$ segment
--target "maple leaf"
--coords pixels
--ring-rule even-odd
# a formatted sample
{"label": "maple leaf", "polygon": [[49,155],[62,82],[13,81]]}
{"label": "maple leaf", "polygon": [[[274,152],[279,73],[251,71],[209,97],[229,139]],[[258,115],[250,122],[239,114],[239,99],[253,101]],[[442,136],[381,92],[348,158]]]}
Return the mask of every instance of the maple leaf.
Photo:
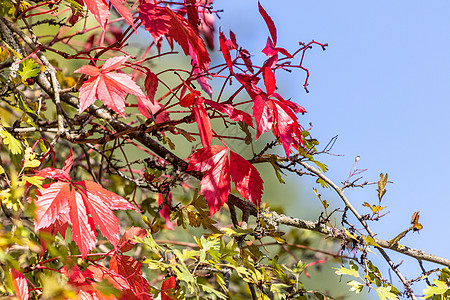
{"label": "maple leaf", "polygon": [[130,75],[123,73],[112,73],[113,71],[117,71],[125,62],[128,58],[128,56],[119,56],[108,59],[100,68],[89,65],[85,65],[73,72],[93,76],[86,81],[81,86],[79,95],[80,103],[79,112],[82,112],[95,102],[96,98],[102,101],[110,108],[121,115],[125,117],[124,111],[125,105],[125,93],[136,95],[138,98],[148,98],[134,81]]}
{"label": "maple leaf", "polygon": [[[106,24],[109,17],[110,12],[109,7],[105,0],[84,0],[85,3],[89,11],[93,14],[95,18],[102,28],[104,30],[106,30]],[[125,0],[109,0],[112,5],[114,6],[117,11],[125,20],[128,23],[135,29],[132,15],[128,8],[124,4]]]}
{"label": "maple leaf", "polygon": [[223,205],[228,200],[228,196],[230,192],[230,175],[236,185],[236,188],[242,196],[258,205],[261,198],[263,187],[263,182],[257,170],[246,160],[239,155],[230,151],[231,158],[229,163],[228,156],[229,147],[214,145],[208,147],[197,150],[192,156],[189,162],[188,171],[193,170],[205,173],[200,183],[201,187],[201,192],[208,202],[211,216],[215,214]]}
{"label": "maple leaf", "polygon": [[18,299],[23,300],[28,300],[29,298],[29,291],[27,281],[23,274],[16,270],[12,268],[11,267],[9,271],[13,281],[12,280],[14,290],[16,295]]}
{"label": "maple leaf", "polygon": [[127,200],[105,189],[97,183],[89,181],[72,182],[69,172],[73,161],[73,155],[71,151],[65,162],[63,170],[51,168],[47,168],[37,172],[35,176],[48,175],[45,177],[57,181],[44,185],[43,188],[36,191],[36,198],[34,201],[36,207],[35,212],[35,231],[42,229],[49,232],[60,232],[62,235],[69,220],[72,224],[72,238],[80,249],[82,256],[86,256],[95,246],[96,242],[95,238],[97,234],[95,228],[97,226],[104,236],[117,248],[119,240],[119,219],[113,214],[112,210],[126,210],[130,209],[137,210]]}

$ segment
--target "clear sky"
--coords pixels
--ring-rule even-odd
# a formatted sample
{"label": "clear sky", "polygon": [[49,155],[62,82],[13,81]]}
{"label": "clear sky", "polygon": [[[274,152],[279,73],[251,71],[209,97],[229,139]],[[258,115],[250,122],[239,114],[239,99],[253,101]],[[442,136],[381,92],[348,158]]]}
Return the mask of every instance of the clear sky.
{"label": "clear sky", "polygon": [[[278,46],[293,50],[299,41],[308,42],[313,39],[330,45],[324,53],[318,46],[308,53],[305,62],[311,73],[308,95],[301,87],[306,73],[297,71],[278,80],[279,92],[286,98],[290,98],[305,107],[309,113],[300,119],[305,128],[309,122],[313,123],[312,135],[324,145],[335,135],[340,135],[332,152],[344,157],[325,156],[321,159],[331,167],[328,176],[338,183],[345,181],[356,156],[361,156],[358,167],[369,170],[363,174],[364,180],[377,181],[381,172],[389,174],[389,180],[393,181],[383,201],[390,213],[379,222],[370,224],[380,238],[390,239],[409,227],[412,213],[420,210],[420,222],[425,227],[418,233],[410,233],[402,240],[402,244],[450,259],[450,241],[449,236],[450,188],[448,170],[450,166],[449,150],[450,106],[450,1],[321,1],[281,0],[277,1],[261,0],[262,5],[273,19],[278,31]],[[226,34],[230,28],[236,33],[238,43],[258,57],[269,34],[259,13],[256,0],[216,0],[215,9],[225,9],[217,23]],[[362,205],[365,201],[375,204],[377,200],[375,185],[364,189],[346,191],[351,201],[363,213],[369,213]],[[418,263],[405,261],[400,269],[410,279],[419,275]],[[301,178],[303,192],[315,202],[310,181]],[[327,200],[342,208],[343,204],[331,193],[327,193]],[[379,259],[378,265],[384,274],[388,274],[388,267]],[[397,264],[403,257],[391,254]],[[391,282],[401,287],[393,273]],[[296,216],[304,216],[300,210]],[[436,266],[425,264],[430,269]]]}

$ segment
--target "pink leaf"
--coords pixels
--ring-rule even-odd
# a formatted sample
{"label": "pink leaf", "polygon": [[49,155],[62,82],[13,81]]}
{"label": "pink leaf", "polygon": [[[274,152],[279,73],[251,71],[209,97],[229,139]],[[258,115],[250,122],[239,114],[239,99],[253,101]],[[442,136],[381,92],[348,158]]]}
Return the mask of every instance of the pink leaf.
{"label": "pink leaf", "polygon": [[242,157],[234,152],[230,151],[230,171],[232,180],[236,185],[236,189],[240,192],[241,196],[253,202],[254,204],[259,205],[261,200],[263,189],[263,181],[255,167]]}
{"label": "pink leaf", "polygon": [[[140,88],[128,74],[122,73],[113,73],[111,72],[119,70],[128,58],[128,56],[119,56],[108,59],[102,66],[98,74],[98,75],[92,77],[85,82],[80,89],[80,106],[79,111],[80,113],[95,102],[97,98],[103,101],[107,106],[121,115],[124,116],[125,100],[125,93],[136,95],[138,97],[146,97]],[[87,69],[82,67],[76,70],[75,72],[86,74],[88,73],[93,74],[91,68]]]}
{"label": "pink leaf", "polygon": [[27,281],[23,274],[18,271],[14,269],[10,268],[10,274],[13,280],[13,287],[16,295],[18,299],[23,300],[28,300],[29,298],[29,291]]}

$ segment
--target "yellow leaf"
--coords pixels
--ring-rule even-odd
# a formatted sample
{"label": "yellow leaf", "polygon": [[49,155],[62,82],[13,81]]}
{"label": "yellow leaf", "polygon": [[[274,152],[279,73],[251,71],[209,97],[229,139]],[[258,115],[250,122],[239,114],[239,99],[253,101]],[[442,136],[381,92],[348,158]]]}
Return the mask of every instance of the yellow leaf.
{"label": "yellow leaf", "polygon": [[7,131],[2,127],[0,127],[0,136],[2,139],[4,144],[6,144],[13,155],[20,154],[21,154],[22,150],[22,147],[20,143],[12,134]]}
{"label": "yellow leaf", "polygon": [[7,60],[9,56],[9,52],[6,48],[0,47],[0,62],[3,62]]}
{"label": "yellow leaf", "polygon": [[34,168],[39,166],[40,165],[40,161],[35,159],[36,153],[34,153],[31,147],[27,147],[25,151],[24,160],[24,167]]}

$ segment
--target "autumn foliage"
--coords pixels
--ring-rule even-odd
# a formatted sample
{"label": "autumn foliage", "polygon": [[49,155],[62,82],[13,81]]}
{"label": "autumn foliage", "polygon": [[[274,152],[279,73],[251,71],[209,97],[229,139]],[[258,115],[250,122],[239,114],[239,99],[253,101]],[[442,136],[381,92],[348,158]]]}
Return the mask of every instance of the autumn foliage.
{"label": "autumn foliage", "polygon": [[[324,176],[328,166],[317,160],[317,154],[330,152],[333,141],[321,151],[309,128],[301,126],[301,116],[307,112],[297,99],[286,99],[277,88],[277,72],[294,71],[303,76],[302,84],[307,93],[309,72],[303,64],[306,52],[314,48],[325,49],[327,45],[319,42],[299,43],[297,49],[285,49],[279,44],[275,22],[259,2],[255,7],[265,24],[268,35],[257,55],[245,49],[237,33],[219,30],[214,21],[222,12],[212,0],[165,1],[85,0],[16,1],[6,0],[0,10],[0,42],[1,150],[0,181],[2,209],[0,232],[0,275],[6,282],[0,285],[0,294],[14,294],[20,299],[226,299],[329,299],[327,292],[307,289],[301,280],[311,277],[308,270],[327,263],[329,257],[344,262],[352,259],[364,267],[365,277],[361,277],[355,263],[337,268],[335,274],[352,276],[358,279],[348,283],[357,293],[365,287],[376,290],[381,299],[397,299],[400,293],[367,258],[370,249],[397,249],[399,240],[410,231],[422,229],[417,212],[408,230],[389,242],[377,239],[366,223],[380,219],[385,208],[381,203],[388,180],[384,174],[378,182],[378,203],[364,203],[372,212],[362,218],[346,201],[342,189],[357,186],[349,178],[341,190]],[[325,209],[315,224],[274,212],[264,198],[264,191],[270,189],[257,164],[268,164],[275,172],[275,179],[282,184],[286,172],[317,177],[318,186],[335,190],[345,202],[345,209],[330,212],[326,200],[314,189]],[[333,239],[326,249],[317,249],[310,245],[315,240],[298,228],[316,231]],[[348,221],[347,210],[351,210],[367,231],[363,233]],[[295,228],[285,236],[278,228],[280,223]],[[340,213],[342,228],[336,227],[330,216]],[[447,290],[430,289],[426,296],[443,295]],[[185,60],[175,67],[164,65],[181,56]],[[410,283],[402,281],[407,296],[412,297]],[[136,37],[146,42],[135,45],[131,40]],[[444,268],[437,282],[443,281]],[[218,54],[220,59],[212,59],[212,53]]]}

